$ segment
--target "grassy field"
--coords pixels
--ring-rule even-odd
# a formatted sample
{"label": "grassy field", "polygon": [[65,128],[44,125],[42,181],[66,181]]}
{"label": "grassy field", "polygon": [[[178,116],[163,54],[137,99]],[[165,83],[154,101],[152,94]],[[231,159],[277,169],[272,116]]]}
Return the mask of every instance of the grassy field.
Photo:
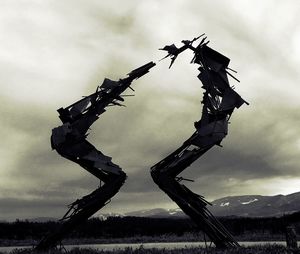
{"label": "grassy field", "polygon": [[[220,250],[213,248],[186,248],[170,250],[164,249],[146,249],[141,246],[139,249],[126,248],[125,250],[105,251],[99,251],[91,249],[83,249],[75,248],[67,252],[65,250],[59,251],[61,250],[53,250],[53,251],[38,253],[41,254],[66,254],[64,253],[73,254],[113,254],[111,253],[120,254],[300,254],[300,250],[290,250],[283,246],[277,245],[259,245],[257,246],[236,248],[224,250]],[[12,254],[24,254],[35,253],[30,250],[15,250],[9,253]],[[0,253],[1,254],[5,253]]]}
{"label": "grassy field", "polygon": [[[204,242],[203,233],[191,233],[187,232],[180,236],[173,234],[165,234],[154,236],[143,236],[143,235],[131,237],[113,238],[69,238],[63,240],[62,242],[64,245],[81,244],[99,244],[122,243],[142,243],[165,242]],[[285,235],[281,234],[274,234],[264,233],[266,234],[249,232],[241,235],[234,236],[237,241],[285,241]],[[7,239],[0,239],[0,246],[29,246],[36,245],[39,241],[32,239],[17,240]],[[297,240],[300,241],[300,238]]]}

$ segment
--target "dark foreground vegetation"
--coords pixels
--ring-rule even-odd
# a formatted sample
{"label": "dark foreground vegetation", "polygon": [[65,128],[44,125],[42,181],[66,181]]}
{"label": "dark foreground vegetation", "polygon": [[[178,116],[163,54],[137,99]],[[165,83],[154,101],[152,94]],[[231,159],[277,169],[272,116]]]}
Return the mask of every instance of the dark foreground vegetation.
{"label": "dark foreground vegetation", "polygon": [[[299,250],[290,250],[283,246],[277,245],[263,245],[265,246],[260,246],[244,247],[225,250],[218,250],[214,248],[188,248],[168,250],[166,249],[146,249],[142,247],[135,249],[128,248],[124,250],[114,250],[113,252],[109,251],[99,251],[91,249],[83,249],[75,248],[67,252],[69,254],[113,254],[111,253],[120,254],[299,254],[300,252]],[[19,250],[14,250],[9,254],[27,254],[32,253],[31,251]],[[40,254],[65,254],[65,251],[54,250],[49,252],[39,253]],[[5,254],[3,253],[0,252],[0,254]]]}
{"label": "dark foreground vegetation", "polygon": [[[81,225],[73,232],[68,237],[65,243],[101,243],[124,242],[159,242],[163,241],[167,242],[190,241],[203,241],[203,235],[190,219],[186,218],[169,219],[167,218],[152,218],[130,217],[110,217],[105,220],[94,218]],[[235,237],[239,241],[259,241],[284,240],[286,226],[291,225],[295,226],[298,237],[300,234],[300,212],[277,218],[246,218],[234,217],[220,218],[221,221]],[[52,231],[58,226],[58,222],[34,222],[18,220],[10,223],[6,222],[0,223],[0,246],[19,245],[32,245],[38,241],[50,231]]]}

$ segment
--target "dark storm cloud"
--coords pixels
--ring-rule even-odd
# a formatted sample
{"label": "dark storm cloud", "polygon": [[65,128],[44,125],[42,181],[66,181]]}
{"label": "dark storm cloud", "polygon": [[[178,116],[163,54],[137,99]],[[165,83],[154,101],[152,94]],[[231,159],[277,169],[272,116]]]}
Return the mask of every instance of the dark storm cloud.
{"label": "dark storm cloud", "polygon": [[[28,12],[9,19],[10,23],[19,29],[6,29],[9,40],[8,46],[1,45],[2,84],[9,84],[2,91],[0,114],[5,121],[1,121],[0,127],[3,134],[1,149],[6,159],[2,161],[0,206],[3,217],[38,217],[41,213],[45,216],[61,217],[65,210],[65,205],[95,189],[99,182],[77,165],[59,156],[55,151],[51,151],[49,140],[51,129],[59,124],[56,109],[94,91],[104,78],[118,79],[133,69],[149,61],[163,56],[156,48],[206,32],[212,41],[212,46],[231,57],[234,69],[237,65],[242,82],[237,89],[251,104],[236,111],[232,117],[228,136],[223,142],[224,148],[213,148],[181,175],[197,180],[189,185],[192,189],[210,198],[241,193],[250,194],[262,194],[265,183],[270,185],[275,178],[299,177],[298,167],[299,163],[299,115],[296,103],[299,75],[290,55],[290,45],[280,34],[289,35],[283,28],[296,28],[293,24],[298,15],[291,15],[291,26],[286,23],[280,27],[285,20],[277,21],[265,12],[269,8],[269,4],[249,5],[250,9],[265,15],[248,17],[257,23],[249,22],[246,15],[254,11],[247,11],[235,2],[228,4],[218,1],[213,5],[208,1],[180,1],[159,3],[154,1],[134,1],[125,4],[114,1],[107,2],[63,1],[28,5]],[[93,126],[88,139],[102,152],[113,157],[113,161],[121,166],[129,177],[121,190],[103,211],[126,211],[146,208],[174,206],[165,194],[152,182],[149,171],[150,167],[178,147],[194,131],[192,123],[200,118],[202,92],[194,71],[181,57],[171,70],[166,71],[169,63],[163,62],[146,76],[134,83],[136,97],[126,99],[126,108],[110,108]],[[272,6],[273,12],[289,4],[283,4],[278,7]]]}
{"label": "dark storm cloud", "polygon": [[12,220],[13,221],[16,219],[22,219],[26,218],[26,219],[42,217],[48,217],[48,215],[52,213],[48,211],[57,211],[51,215],[57,215],[58,210],[62,215],[64,212],[66,203],[66,200],[61,200],[57,198],[55,199],[34,199],[26,200],[22,198],[0,198],[0,203],[1,205],[0,210],[2,219]]}
{"label": "dark storm cloud", "polygon": [[[258,108],[260,108],[260,112],[245,109],[244,112],[236,112],[237,117],[233,116],[232,123],[228,136],[223,142],[224,148],[215,147],[192,165],[191,167],[182,173],[182,175],[196,180],[197,183],[190,185],[197,190],[204,191],[210,197],[219,196],[227,192],[231,193],[232,186],[228,185],[228,181],[233,181],[242,188],[242,182],[257,179],[264,179],[271,182],[273,178],[280,177],[285,178],[291,176],[298,177],[300,174],[296,165],[300,163],[295,140],[298,139],[299,125],[295,123],[295,119],[300,119],[298,109],[291,107],[281,107],[277,105],[271,106],[272,110],[264,108],[263,103],[256,103]],[[165,151],[170,152],[175,148],[173,139],[168,142],[162,143],[158,141],[155,145],[157,154],[155,161],[145,166],[145,160],[149,155],[149,151],[146,146],[145,149],[134,149],[135,158],[140,158],[135,160],[135,165],[143,165],[133,171],[129,168],[124,168],[129,177],[122,191],[133,195],[141,191],[146,194],[148,198],[152,195],[157,195],[158,188],[152,181],[149,172],[150,167],[165,156]],[[137,140],[136,148],[141,148],[145,146],[146,138]],[[257,118],[257,123],[249,126],[249,120]],[[246,185],[242,191],[247,193],[248,189]],[[183,136],[180,138],[183,142],[187,136]],[[90,187],[90,182],[86,182],[86,186]],[[217,189],[213,187],[217,183],[218,185]],[[281,120],[284,114],[284,121]],[[276,110],[276,114],[271,113]],[[167,126],[167,121],[163,123]]]}
{"label": "dark storm cloud", "polygon": [[[227,139],[223,142],[224,148],[215,148],[207,153],[181,175],[196,179],[196,183],[189,185],[192,189],[209,197],[214,196],[220,196],[220,193],[231,193],[232,186],[228,184],[228,180],[232,178],[236,186],[249,179],[272,178],[278,176],[297,175],[295,166],[299,161],[295,145],[300,126],[295,120],[300,118],[297,108],[274,105],[267,109],[263,103],[256,103],[256,110],[244,108],[234,114]],[[181,130],[180,122],[176,127],[170,125],[168,118],[176,117],[177,112],[169,112],[159,117],[155,114],[149,113],[153,107],[148,102],[132,108],[134,117],[130,117],[131,121],[125,119],[131,114],[129,109],[116,108],[115,112],[107,112],[107,118],[111,117],[119,120],[123,124],[114,129],[109,122],[103,121],[92,130],[94,142],[101,149],[101,145],[112,149],[113,157],[124,162],[124,169],[129,177],[121,191],[125,194],[120,196],[113,207],[118,209],[128,202],[128,207],[138,207],[156,199],[158,205],[165,199],[164,195],[152,181],[149,172],[151,166],[176,148],[176,142],[179,146],[190,132]],[[25,178],[31,179],[34,184],[34,189],[27,188],[26,194],[45,201],[49,199],[51,204],[55,199],[64,200],[59,203],[67,204],[78,196],[87,194],[97,186],[97,180],[85,173],[80,167],[61,158],[55,152],[51,153],[48,142],[51,125],[49,118],[42,115],[39,120],[39,126],[30,126],[33,115],[36,121],[36,111],[21,111],[26,114],[28,122],[24,119],[22,126],[15,124],[20,115],[17,111],[6,124],[12,132],[26,130],[29,145],[22,156],[16,156],[16,165],[11,175],[17,179],[22,172],[22,181],[20,181],[20,189]],[[49,175],[55,184],[45,189],[40,187],[45,185]],[[68,174],[77,170],[79,174],[72,180]],[[187,111],[185,115],[189,121],[188,125],[192,126],[191,117]],[[167,138],[163,137],[161,132],[156,131],[161,128],[167,130],[164,134]],[[251,126],[251,119],[256,119],[256,123]],[[129,143],[131,149],[124,152]],[[137,196],[143,198],[141,200],[131,198]],[[121,138],[117,137],[113,133],[118,133]],[[152,122],[152,126],[147,126],[148,122]],[[151,119],[144,119],[146,114]],[[199,102],[195,100],[194,108]],[[7,207],[12,203],[8,203],[4,206]],[[213,187],[217,183],[218,189]],[[69,169],[65,170],[67,164]],[[32,139],[37,141],[32,143]]]}
{"label": "dark storm cloud", "polygon": [[[195,190],[203,192],[210,197],[222,196],[226,193],[233,195],[239,188],[239,191],[246,194],[252,192],[256,179],[270,185],[275,178],[287,179],[292,177],[299,178],[300,174],[298,167],[300,162],[298,142],[300,129],[299,120],[300,114],[297,107],[287,106],[283,106],[272,104],[267,109],[263,103],[256,103],[256,109],[242,112],[236,112],[237,117],[233,116],[228,136],[223,142],[224,147],[220,148],[216,147],[204,155],[189,168],[182,175],[196,179],[197,183],[191,185]],[[252,186],[249,187],[246,182],[252,181]],[[274,182],[274,193],[278,186]],[[254,123],[252,119],[256,119]],[[217,184],[218,188],[214,188]],[[260,190],[256,190],[258,194]]]}
{"label": "dark storm cloud", "polygon": [[[5,120],[1,123],[1,127],[7,129],[4,138],[5,146],[9,147],[11,146],[23,148],[18,152],[11,158],[14,162],[14,167],[10,169],[17,174],[21,173],[26,176],[28,172],[32,176],[32,171],[35,175],[42,171],[43,166],[51,165],[55,166],[56,162],[51,155],[51,148],[49,144],[52,123],[58,121],[54,118],[56,112],[52,112],[47,108],[42,107],[38,108],[20,104],[13,101],[9,101],[3,98],[2,99],[3,105],[0,110]],[[20,135],[20,140],[13,140],[10,138],[16,135]],[[39,171],[37,167],[42,168]]]}
{"label": "dark storm cloud", "polygon": [[[262,179],[270,182],[273,178],[280,177],[284,178],[292,176],[299,177],[298,165],[300,161],[298,154],[297,140],[300,126],[297,122],[300,116],[297,108],[291,106],[269,105],[269,109],[265,107],[264,103],[254,102],[256,105],[256,110],[246,109],[242,109],[233,115],[228,137],[223,142],[224,148],[215,147],[192,165],[191,167],[182,173],[182,175],[196,179],[197,183],[193,184],[194,187],[200,185],[195,189],[200,190],[205,190],[206,195],[213,196],[220,196],[226,188],[229,193],[232,186],[228,186],[229,179],[234,179],[237,185],[242,185],[243,181]],[[149,167],[155,163],[134,172],[127,171],[130,177],[123,189],[124,192],[138,192],[142,189],[146,192],[152,192],[158,189],[151,181],[149,173]],[[165,151],[171,152],[175,142],[157,142],[157,151],[161,151],[161,157],[157,156],[157,161],[161,159],[166,155]],[[136,157],[140,158],[142,164],[143,159],[149,155],[147,149],[143,150],[135,150]],[[141,148],[145,143],[145,139],[139,140]],[[242,191],[246,193],[248,189],[246,185]],[[181,141],[188,137],[182,136]],[[217,182],[218,188],[213,188]],[[254,124],[252,119],[257,120]],[[167,121],[163,123],[167,126]],[[139,160],[135,162],[139,165]]]}

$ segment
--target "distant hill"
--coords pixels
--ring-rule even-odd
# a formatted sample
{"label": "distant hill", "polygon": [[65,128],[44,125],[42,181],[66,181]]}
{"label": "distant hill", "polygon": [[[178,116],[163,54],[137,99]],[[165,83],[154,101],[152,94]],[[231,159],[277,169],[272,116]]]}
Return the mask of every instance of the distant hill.
{"label": "distant hill", "polygon": [[300,192],[287,195],[266,196],[256,195],[234,196],[218,199],[212,202],[213,205],[210,210],[217,216],[230,216],[257,217],[265,217],[280,216],[284,214],[289,214],[295,212],[300,211]]}
{"label": "distant hill", "polygon": [[125,216],[129,216],[144,217],[160,218],[177,217],[181,217],[185,216],[185,215],[180,208],[171,209],[155,208],[157,209],[143,210],[126,213]]}
{"label": "distant hill", "polygon": [[[208,209],[216,216],[229,216],[252,217],[270,217],[279,216],[296,212],[300,210],[300,192],[287,195],[266,196],[258,195],[254,195],[232,196],[222,198],[212,201],[212,206],[208,206]],[[157,209],[141,210],[127,213],[123,214],[103,214],[102,217],[115,216],[128,216],[145,217],[160,218],[185,217],[186,215],[182,212],[180,208],[172,209],[155,208]]]}

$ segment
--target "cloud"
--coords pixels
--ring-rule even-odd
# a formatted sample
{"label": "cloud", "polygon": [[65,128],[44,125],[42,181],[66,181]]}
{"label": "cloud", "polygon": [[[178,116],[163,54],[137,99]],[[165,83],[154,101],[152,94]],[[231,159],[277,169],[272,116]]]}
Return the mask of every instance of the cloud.
{"label": "cloud", "polygon": [[[64,213],[65,205],[90,192],[98,185],[98,181],[77,165],[59,156],[55,151],[51,151],[49,140],[52,128],[60,124],[55,109],[72,103],[83,95],[93,92],[105,77],[116,79],[123,77],[131,70],[149,61],[162,58],[164,54],[156,49],[168,44],[190,38],[204,32],[208,34],[212,46],[231,58],[232,67],[238,70],[241,83],[236,90],[251,104],[234,112],[228,136],[223,142],[224,148],[213,148],[181,174],[197,181],[189,187],[211,199],[224,195],[278,193],[278,183],[289,182],[299,178],[298,168],[299,162],[299,99],[298,86],[300,78],[297,68],[299,59],[297,39],[300,33],[297,18],[299,7],[293,0],[278,4],[273,1],[259,2],[241,1],[215,2],[212,6],[211,1],[187,1],[177,0],[160,2],[154,1],[134,1],[125,4],[118,1],[101,2],[97,1],[29,2],[10,1],[2,4],[0,30],[6,36],[2,38],[0,50],[1,116],[0,130],[2,134],[0,150],[1,157],[0,184],[0,203],[2,218],[37,216],[41,212],[46,216],[58,217]],[[101,152],[113,157],[114,162],[120,165],[129,177],[121,190],[103,212],[120,212],[156,206],[161,207],[175,206],[163,192],[152,182],[149,171],[150,167],[174,150],[194,131],[193,122],[200,119],[202,90],[198,80],[196,66],[189,65],[191,53],[178,58],[172,69],[168,70],[169,60],[162,61],[144,77],[133,84],[136,96],[127,98],[125,103],[127,108],[111,108],[93,125],[89,139]]]}

